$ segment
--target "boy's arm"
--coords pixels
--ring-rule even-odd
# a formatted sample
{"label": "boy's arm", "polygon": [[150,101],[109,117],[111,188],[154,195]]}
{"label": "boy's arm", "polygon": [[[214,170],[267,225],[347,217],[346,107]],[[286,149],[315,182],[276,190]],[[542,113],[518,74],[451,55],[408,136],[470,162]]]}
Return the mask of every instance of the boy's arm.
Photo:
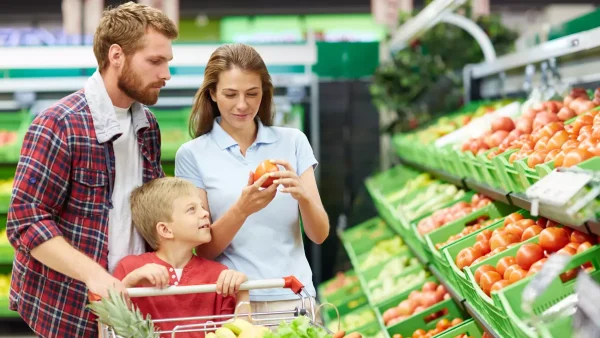
{"label": "boy's arm", "polygon": [[128,273],[121,261],[115,269],[113,273],[113,276],[121,281],[125,288],[131,288],[135,287],[142,282],[146,280],[155,287],[162,288],[169,286],[169,274],[166,267],[158,264],[151,263],[147,264]]}

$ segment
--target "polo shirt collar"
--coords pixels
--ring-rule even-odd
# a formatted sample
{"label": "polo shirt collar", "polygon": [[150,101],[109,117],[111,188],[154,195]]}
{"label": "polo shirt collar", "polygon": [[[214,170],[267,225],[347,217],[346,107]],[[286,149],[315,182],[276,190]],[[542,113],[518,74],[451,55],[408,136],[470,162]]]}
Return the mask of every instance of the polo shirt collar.
{"label": "polo shirt collar", "polygon": [[[219,116],[214,119],[213,124],[213,128],[211,134],[213,138],[219,147],[223,150],[227,149],[238,144],[220,125],[221,117]],[[263,125],[259,118],[257,119],[258,127],[257,137],[254,144],[266,144],[273,143],[277,141],[277,136],[275,132],[270,128]]]}

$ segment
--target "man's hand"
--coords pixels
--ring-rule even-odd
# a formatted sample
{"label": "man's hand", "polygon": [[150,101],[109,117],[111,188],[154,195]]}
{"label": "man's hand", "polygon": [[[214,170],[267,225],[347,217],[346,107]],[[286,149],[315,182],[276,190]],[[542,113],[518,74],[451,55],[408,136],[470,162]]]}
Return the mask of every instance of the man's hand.
{"label": "man's hand", "polygon": [[103,298],[108,297],[108,290],[112,289],[127,296],[127,291],[123,283],[108,273],[109,272],[103,271],[105,272],[91,278],[85,282],[89,292],[94,296],[98,296]]}

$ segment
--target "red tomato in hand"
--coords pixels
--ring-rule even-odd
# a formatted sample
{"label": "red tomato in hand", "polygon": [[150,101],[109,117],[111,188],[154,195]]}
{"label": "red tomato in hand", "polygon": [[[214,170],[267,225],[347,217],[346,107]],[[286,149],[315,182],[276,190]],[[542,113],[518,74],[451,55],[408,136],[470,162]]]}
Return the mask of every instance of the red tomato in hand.
{"label": "red tomato in hand", "polygon": [[[258,180],[265,174],[279,171],[279,168],[268,160],[264,160],[266,161],[261,162],[254,172],[254,177],[253,177],[255,182]],[[267,188],[273,184],[274,178],[270,177],[265,181],[262,185],[263,188]]]}

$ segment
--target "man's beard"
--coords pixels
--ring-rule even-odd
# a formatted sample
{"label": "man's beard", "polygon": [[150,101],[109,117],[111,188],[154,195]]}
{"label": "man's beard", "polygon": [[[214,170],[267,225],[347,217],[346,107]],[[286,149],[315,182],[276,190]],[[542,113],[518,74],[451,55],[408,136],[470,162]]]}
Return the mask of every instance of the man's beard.
{"label": "man's beard", "polygon": [[164,86],[164,81],[149,84],[148,86],[144,87],[141,79],[131,68],[129,64],[129,60],[127,60],[124,66],[122,73],[119,77],[118,82],[118,88],[132,99],[145,105],[152,105],[156,104],[159,95],[159,91],[154,89],[155,86]]}

